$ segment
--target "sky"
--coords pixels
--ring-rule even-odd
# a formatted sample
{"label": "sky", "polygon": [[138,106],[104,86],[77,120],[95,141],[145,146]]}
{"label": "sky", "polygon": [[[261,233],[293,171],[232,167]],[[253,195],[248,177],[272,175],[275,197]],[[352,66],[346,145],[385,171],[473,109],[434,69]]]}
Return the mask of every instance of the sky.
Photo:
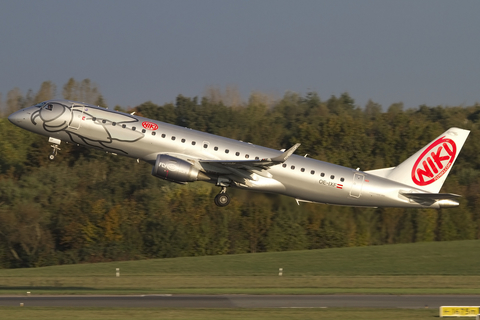
{"label": "sky", "polygon": [[174,102],[179,93],[188,97],[203,96],[211,86],[225,91],[227,87],[235,87],[246,101],[252,92],[260,92],[280,98],[287,92],[296,92],[303,95],[311,91],[317,92],[322,100],[347,91],[358,106],[363,107],[370,99],[386,108],[394,103],[403,102],[406,108],[414,108],[424,104],[431,106],[471,105],[480,101],[480,0],[451,1],[443,0],[340,0],[336,1],[308,0],[287,1],[283,0],[176,0],[172,1],[126,0],[41,0],[2,0],[0,4],[0,92],[5,100],[7,92],[17,87],[25,94],[30,88],[36,93],[43,81],[51,81],[57,85],[57,97],[61,98],[62,86],[72,77],[79,81],[87,78],[96,84],[109,106],[133,107],[147,101],[159,104]]}

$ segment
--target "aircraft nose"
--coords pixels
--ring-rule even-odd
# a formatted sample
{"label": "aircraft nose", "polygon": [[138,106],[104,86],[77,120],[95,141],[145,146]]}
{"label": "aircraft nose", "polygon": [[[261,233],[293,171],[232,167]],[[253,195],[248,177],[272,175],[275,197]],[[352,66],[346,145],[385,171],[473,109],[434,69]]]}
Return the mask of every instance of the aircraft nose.
{"label": "aircraft nose", "polygon": [[16,125],[17,125],[22,122],[26,119],[26,113],[22,110],[15,112],[12,114],[8,116],[8,120],[12,123]]}

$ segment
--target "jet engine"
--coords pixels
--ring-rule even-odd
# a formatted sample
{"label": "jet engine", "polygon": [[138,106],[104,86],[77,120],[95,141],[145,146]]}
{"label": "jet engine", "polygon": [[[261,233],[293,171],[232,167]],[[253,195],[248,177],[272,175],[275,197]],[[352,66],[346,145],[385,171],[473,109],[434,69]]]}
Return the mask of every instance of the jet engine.
{"label": "jet engine", "polygon": [[185,184],[186,182],[201,181],[205,181],[210,180],[210,178],[187,161],[171,156],[163,154],[157,155],[155,164],[152,169],[152,175],[156,177],[175,182],[182,184]]}

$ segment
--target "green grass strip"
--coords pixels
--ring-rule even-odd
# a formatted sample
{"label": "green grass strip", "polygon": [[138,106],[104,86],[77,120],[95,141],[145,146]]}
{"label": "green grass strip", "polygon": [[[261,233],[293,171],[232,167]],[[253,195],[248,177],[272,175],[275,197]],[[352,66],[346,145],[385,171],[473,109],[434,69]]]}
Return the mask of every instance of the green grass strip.
{"label": "green grass strip", "polygon": [[10,319],[15,320],[31,319],[42,320],[59,319],[82,320],[113,319],[117,320],[128,319],[175,319],[218,320],[222,319],[229,320],[241,319],[284,320],[296,319],[349,320],[372,320],[381,319],[404,320],[424,320],[431,319],[438,315],[438,309],[389,309],[349,308],[275,309],[174,309],[152,308],[147,309],[133,308],[129,309],[117,308],[46,308],[26,306],[22,307],[0,307],[0,312],[2,320]]}

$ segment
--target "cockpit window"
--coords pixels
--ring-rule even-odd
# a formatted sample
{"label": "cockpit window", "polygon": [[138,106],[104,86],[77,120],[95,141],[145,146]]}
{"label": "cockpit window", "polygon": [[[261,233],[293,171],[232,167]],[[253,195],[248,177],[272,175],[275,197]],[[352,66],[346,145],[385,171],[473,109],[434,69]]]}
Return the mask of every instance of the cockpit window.
{"label": "cockpit window", "polygon": [[53,109],[53,105],[51,104],[46,104],[44,107],[44,109],[52,111],[51,110]]}
{"label": "cockpit window", "polygon": [[43,102],[41,102],[33,106],[35,107],[39,107],[39,108],[43,107],[46,103],[45,101]]}

